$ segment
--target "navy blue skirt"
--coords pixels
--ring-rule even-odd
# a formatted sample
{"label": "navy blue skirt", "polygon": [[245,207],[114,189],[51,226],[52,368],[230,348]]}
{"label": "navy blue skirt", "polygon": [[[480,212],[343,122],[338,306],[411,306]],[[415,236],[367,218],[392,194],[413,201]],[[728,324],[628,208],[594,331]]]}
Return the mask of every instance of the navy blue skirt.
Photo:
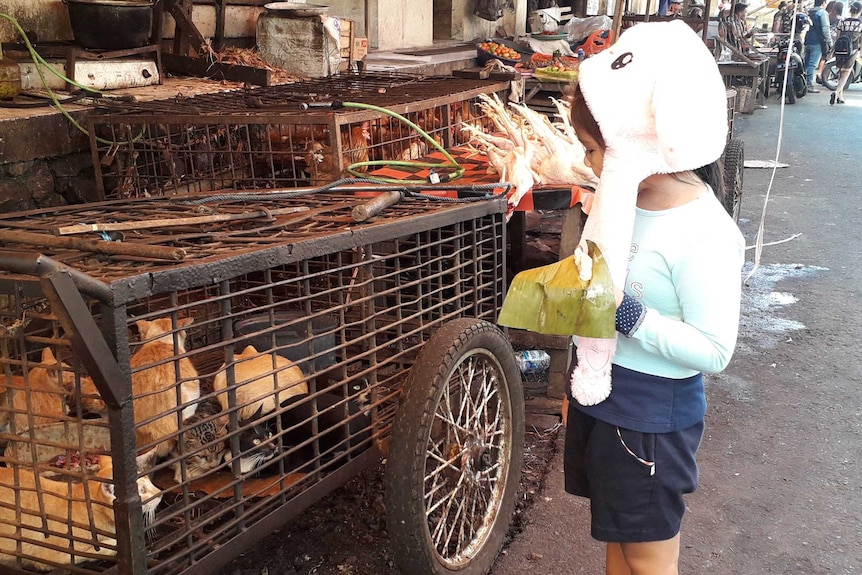
{"label": "navy blue skirt", "polygon": [[568,413],[564,459],[565,488],[568,493],[589,498],[591,506],[591,534],[595,539],[605,542],[643,542],[668,540],[679,533],[685,509],[683,495],[695,491],[698,481],[698,471],[695,455],[703,435],[704,425],[702,421],[684,430],[666,433],[646,433],[628,430],[596,419],[580,410],[570,401]]}

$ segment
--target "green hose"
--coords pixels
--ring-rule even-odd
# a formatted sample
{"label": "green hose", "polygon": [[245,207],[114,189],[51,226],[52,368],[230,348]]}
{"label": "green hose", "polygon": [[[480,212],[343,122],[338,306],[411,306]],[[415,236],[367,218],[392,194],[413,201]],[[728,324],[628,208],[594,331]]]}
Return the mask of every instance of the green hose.
{"label": "green hose", "polygon": [[454,172],[445,175],[441,181],[449,181],[461,178],[467,169],[457,163],[453,156],[426,132],[407,118],[385,108],[369,104],[350,102],[344,102],[342,107],[370,110],[386,114],[403,122],[415,130],[435,148],[442,153],[448,162],[443,164],[409,161],[397,161],[379,160],[359,162],[351,164],[346,168],[347,172],[358,178],[363,178],[386,183],[400,184],[405,181],[392,178],[378,177],[358,172],[356,168],[363,167],[386,166],[397,166],[450,169]]}

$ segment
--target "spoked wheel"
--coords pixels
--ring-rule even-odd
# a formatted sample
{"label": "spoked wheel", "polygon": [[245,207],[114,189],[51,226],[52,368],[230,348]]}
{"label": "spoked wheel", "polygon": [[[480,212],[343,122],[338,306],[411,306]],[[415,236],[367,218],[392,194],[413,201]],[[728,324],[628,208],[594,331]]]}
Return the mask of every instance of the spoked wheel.
{"label": "spoked wheel", "polygon": [[523,455],[524,406],[520,375],[511,346],[501,331],[488,322],[472,319],[458,319],[446,324],[424,345],[404,387],[404,397],[394,420],[386,476],[387,523],[397,562],[402,573],[413,575],[483,575],[489,571],[502,545],[514,507]]}
{"label": "spoked wheel", "polygon": [[739,220],[743,190],[744,156],[744,150],[743,141],[736,139],[732,139],[725,147],[723,158],[723,165],[725,193],[723,201],[724,206],[730,216],[737,222]]}

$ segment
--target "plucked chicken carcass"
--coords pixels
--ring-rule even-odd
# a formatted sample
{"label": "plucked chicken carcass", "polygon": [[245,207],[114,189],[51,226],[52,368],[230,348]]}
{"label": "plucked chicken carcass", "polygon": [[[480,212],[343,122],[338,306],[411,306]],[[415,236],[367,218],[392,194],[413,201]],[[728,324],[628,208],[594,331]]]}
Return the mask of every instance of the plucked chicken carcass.
{"label": "plucked chicken carcass", "polygon": [[514,209],[523,197],[535,184],[562,184],[595,187],[598,182],[591,170],[584,165],[584,148],[578,140],[570,123],[570,109],[568,103],[552,98],[562,122],[554,124],[545,116],[521,105],[509,104],[512,111],[503,104],[497,96],[480,95],[482,111],[494,122],[495,133],[491,134],[469,123],[464,124],[461,128],[471,135],[470,142],[487,155],[491,169],[500,175],[500,182],[511,182],[515,187],[509,192],[508,201],[510,210]]}
{"label": "plucked chicken carcass", "polygon": [[[337,166],[336,159],[330,146],[315,139],[309,140],[306,145],[305,161],[311,186],[322,185],[335,181],[342,177],[346,168],[352,164],[369,161],[369,149],[371,138],[369,121],[352,127],[347,131],[342,133],[342,170]],[[354,169],[359,172],[367,172],[368,166],[358,166]]]}

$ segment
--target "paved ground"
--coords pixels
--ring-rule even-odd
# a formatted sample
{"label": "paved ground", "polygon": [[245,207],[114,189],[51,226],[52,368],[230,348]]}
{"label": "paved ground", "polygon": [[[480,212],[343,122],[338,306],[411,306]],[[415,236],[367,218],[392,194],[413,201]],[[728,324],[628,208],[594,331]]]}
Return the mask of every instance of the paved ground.
{"label": "paved ground", "polygon": [[[829,107],[826,89],[785,108],[782,161],[791,165],[777,171],[765,219],[765,242],[797,238],[763,249],[761,267],[744,290],[743,317],[739,346],[730,367],[722,374],[708,378],[707,432],[699,455],[701,488],[689,498],[683,530],[681,568],[682,574],[755,575],[770,573],[801,575],[840,575],[862,573],[862,481],[859,474],[862,449],[862,392],[858,346],[860,339],[859,305],[862,192],[859,180],[858,152],[862,143],[862,90],[857,86],[846,93],[847,105]],[[492,575],[538,574],[547,575],[602,574],[602,548],[589,538],[587,503],[563,494],[561,453],[558,449],[545,489],[528,515],[526,529],[500,556]],[[736,135],[744,140],[746,159],[769,160],[775,156],[780,110],[776,99],[769,99],[767,108],[736,120]],[[741,227],[749,244],[753,245],[772,172],[766,169],[746,169]]]}

